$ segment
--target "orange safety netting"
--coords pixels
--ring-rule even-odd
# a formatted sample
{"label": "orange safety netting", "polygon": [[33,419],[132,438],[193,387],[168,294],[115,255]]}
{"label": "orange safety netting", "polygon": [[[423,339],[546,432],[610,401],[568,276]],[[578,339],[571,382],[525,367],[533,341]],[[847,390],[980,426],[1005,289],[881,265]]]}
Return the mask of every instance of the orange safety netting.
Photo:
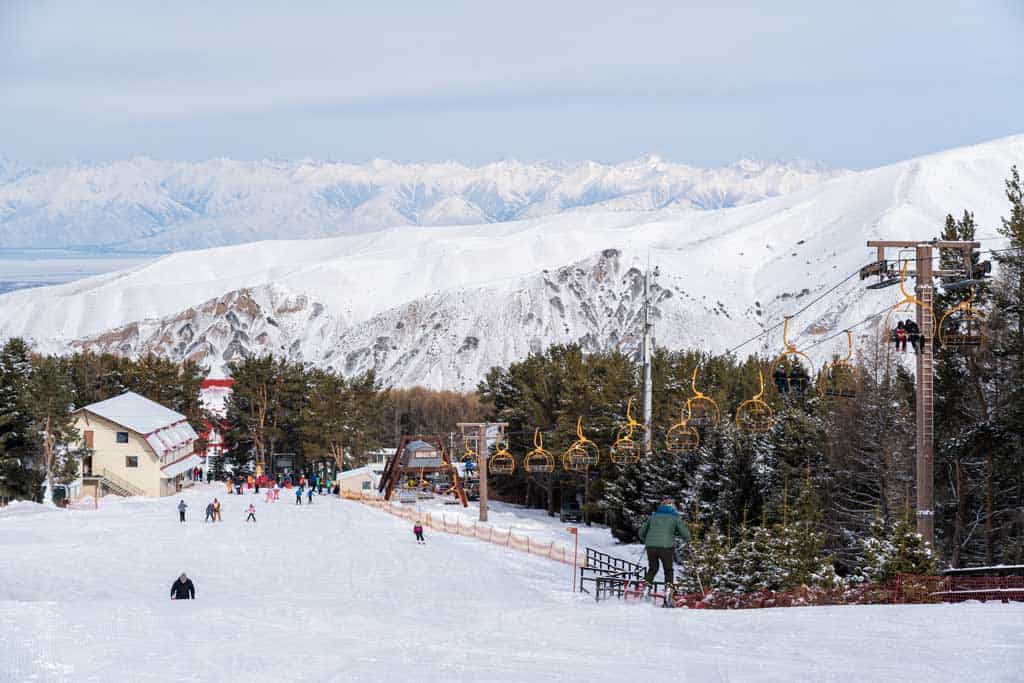
{"label": "orange safety netting", "polygon": [[[573,550],[565,545],[549,541],[543,542],[515,534],[510,530],[504,531],[491,526],[464,522],[460,516],[450,521],[445,514],[439,519],[429,512],[421,514],[414,509],[397,507],[385,501],[358,493],[342,492],[342,497],[346,499],[356,501],[404,519],[419,519],[427,527],[437,531],[476,539],[567,564],[573,564]],[[585,558],[578,558],[578,566],[585,566]]]}

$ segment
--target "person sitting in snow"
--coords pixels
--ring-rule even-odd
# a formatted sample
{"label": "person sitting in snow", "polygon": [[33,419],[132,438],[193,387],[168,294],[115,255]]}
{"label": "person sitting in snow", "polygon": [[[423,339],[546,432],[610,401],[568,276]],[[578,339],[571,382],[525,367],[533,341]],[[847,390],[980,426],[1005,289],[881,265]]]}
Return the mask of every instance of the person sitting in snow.
{"label": "person sitting in snow", "polygon": [[184,572],[183,572],[176,581],[172,583],[170,594],[171,600],[195,599],[195,588],[193,583]]}
{"label": "person sitting in snow", "polygon": [[418,519],[414,524],[413,531],[417,542],[421,544],[425,543],[423,532],[423,527],[421,522]]}

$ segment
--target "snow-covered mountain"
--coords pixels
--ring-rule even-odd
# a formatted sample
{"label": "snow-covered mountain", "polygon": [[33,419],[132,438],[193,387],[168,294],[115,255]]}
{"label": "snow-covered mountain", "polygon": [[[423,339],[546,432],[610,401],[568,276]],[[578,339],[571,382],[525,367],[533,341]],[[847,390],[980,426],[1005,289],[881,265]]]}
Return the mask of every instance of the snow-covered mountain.
{"label": "snow-covered mountain", "polygon": [[[864,241],[875,238],[929,239],[939,233],[946,213],[974,210],[982,237],[993,236],[1006,207],[1002,184],[1012,164],[1024,165],[1024,135],[833,178],[795,193],[729,209],[683,212],[573,212],[521,221],[430,229],[408,226],[331,239],[263,242],[172,254],[142,266],[64,285],[0,295],[0,337],[26,336],[45,352],[84,347],[133,354],[149,352],[202,359],[218,374],[224,362],[241,354],[267,351],[350,373],[374,367],[390,383],[455,388],[472,388],[489,366],[506,364],[555,342],[578,342],[590,349],[633,346],[640,312],[640,274],[648,264],[660,266],[653,310],[658,343],[671,348],[695,347],[724,351],[841,282],[841,286],[792,322],[791,337],[803,346],[879,311],[899,297],[894,290],[868,291],[852,273],[874,257]],[[741,352],[782,350],[777,331]],[[819,345],[812,356],[819,360],[837,350],[839,343]]]}
{"label": "snow-covered mountain", "polygon": [[306,161],[298,162],[212,160],[200,163],[166,162],[143,158],[96,165],[74,164],[36,170],[0,160],[0,243],[6,247],[85,247],[135,251],[174,251],[274,239],[309,239],[351,234],[401,225],[440,226],[501,222],[571,211],[650,211],[662,209],[714,209],[742,205],[799,190],[843,173],[807,162],[775,163],[744,161],[722,168],[704,169],[670,163],[653,156],[613,166],[590,162],[570,165],[522,164],[511,160],[473,168],[453,163],[404,165],[380,160],[361,165]]}

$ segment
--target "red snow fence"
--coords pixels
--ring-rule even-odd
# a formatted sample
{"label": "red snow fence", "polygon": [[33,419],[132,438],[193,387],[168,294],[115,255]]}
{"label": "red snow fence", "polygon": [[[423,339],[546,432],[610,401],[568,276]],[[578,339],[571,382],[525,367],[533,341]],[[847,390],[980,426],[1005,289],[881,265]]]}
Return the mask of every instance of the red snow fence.
{"label": "red snow fence", "polygon": [[[540,541],[529,536],[516,534],[510,530],[502,530],[485,524],[465,522],[457,515],[450,519],[444,513],[439,518],[430,512],[420,513],[411,508],[396,507],[389,502],[371,496],[346,491],[341,494],[344,499],[356,501],[410,521],[420,520],[424,526],[436,531],[479,540],[569,565],[574,564],[574,552],[573,547],[551,541]],[[575,559],[577,566],[584,566],[586,561],[582,554]]]}

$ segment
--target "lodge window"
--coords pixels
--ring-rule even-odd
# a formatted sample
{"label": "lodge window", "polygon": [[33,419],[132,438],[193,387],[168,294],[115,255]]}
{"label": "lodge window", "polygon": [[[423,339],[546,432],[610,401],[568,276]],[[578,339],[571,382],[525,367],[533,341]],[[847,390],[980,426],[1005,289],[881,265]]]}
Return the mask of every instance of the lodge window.
{"label": "lodge window", "polygon": [[120,432],[116,432],[116,443],[121,444],[125,444],[129,443],[129,436],[128,432],[122,432],[118,431]]}
{"label": "lodge window", "polygon": [[138,456],[125,456],[125,468],[138,468]]}
{"label": "lodge window", "polygon": [[371,488],[371,482],[367,481],[363,481],[365,482],[362,482],[362,489],[365,490],[370,490]]}

